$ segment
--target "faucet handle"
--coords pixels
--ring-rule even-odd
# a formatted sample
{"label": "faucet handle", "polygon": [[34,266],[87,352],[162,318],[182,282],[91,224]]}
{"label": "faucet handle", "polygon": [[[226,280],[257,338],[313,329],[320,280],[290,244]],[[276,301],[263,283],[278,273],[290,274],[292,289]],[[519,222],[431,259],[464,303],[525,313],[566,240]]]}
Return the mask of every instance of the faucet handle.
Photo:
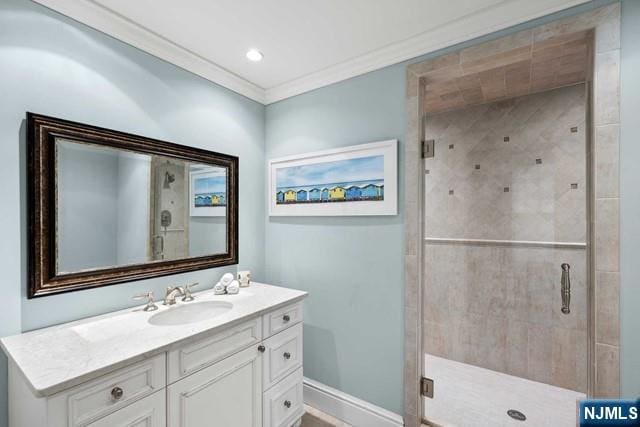
{"label": "faucet handle", "polygon": [[144,311],[154,311],[158,309],[157,305],[154,302],[154,294],[151,290],[147,292],[142,294],[134,295],[133,298],[134,300],[147,299],[147,304],[143,310]]}
{"label": "faucet handle", "polygon": [[191,289],[196,287],[199,286],[199,282],[196,282],[185,286],[184,291],[184,295],[182,299],[183,302],[187,302],[192,301],[195,299],[192,294]]}

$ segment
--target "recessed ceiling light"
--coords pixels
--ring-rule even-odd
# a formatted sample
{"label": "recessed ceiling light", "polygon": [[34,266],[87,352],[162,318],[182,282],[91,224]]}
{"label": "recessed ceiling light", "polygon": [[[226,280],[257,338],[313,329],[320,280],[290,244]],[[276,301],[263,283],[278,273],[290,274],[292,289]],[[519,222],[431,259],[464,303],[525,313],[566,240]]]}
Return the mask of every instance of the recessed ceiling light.
{"label": "recessed ceiling light", "polygon": [[257,62],[262,60],[264,55],[259,50],[255,49],[250,49],[246,54],[247,59],[251,60],[249,61]]}

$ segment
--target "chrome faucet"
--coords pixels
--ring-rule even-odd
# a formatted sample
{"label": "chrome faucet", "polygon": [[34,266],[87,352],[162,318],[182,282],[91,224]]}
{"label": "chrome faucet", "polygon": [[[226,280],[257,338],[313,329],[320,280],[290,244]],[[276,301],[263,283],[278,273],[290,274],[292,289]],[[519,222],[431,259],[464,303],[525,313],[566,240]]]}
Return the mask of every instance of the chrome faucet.
{"label": "chrome faucet", "polygon": [[176,287],[167,287],[163,305],[174,305],[176,302],[176,297],[179,296],[185,296],[185,291],[183,287],[179,286],[174,286]]}

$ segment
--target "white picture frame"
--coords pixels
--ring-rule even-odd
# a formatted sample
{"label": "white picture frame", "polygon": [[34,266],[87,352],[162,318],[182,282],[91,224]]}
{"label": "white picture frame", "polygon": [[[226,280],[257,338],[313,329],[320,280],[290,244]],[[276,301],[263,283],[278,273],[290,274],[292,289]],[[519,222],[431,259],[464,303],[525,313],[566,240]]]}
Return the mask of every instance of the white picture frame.
{"label": "white picture frame", "polygon": [[[397,140],[394,139],[302,154],[273,159],[268,162],[268,211],[270,216],[379,216],[398,215],[397,199],[398,186],[397,165]],[[345,187],[349,188],[353,197],[337,200],[318,200],[317,197],[324,197],[324,190],[335,184],[333,193],[340,195],[337,189],[343,181]],[[291,199],[292,193],[282,190],[287,186],[292,187],[289,191],[307,191],[307,199],[301,198],[299,202]],[[378,186],[378,196],[354,198],[359,190],[361,195],[373,188],[371,182]],[[324,182],[313,183],[313,176],[324,176],[318,180],[326,180],[331,176],[334,183]],[[285,194],[289,195],[289,200],[285,202]],[[341,181],[340,175],[344,169],[344,176]],[[358,165],[363,165],[363,170],[358,170]],[[317,166],[318,174],[312,169]],[[310,199],[313,191],[315,200]]]}
{"label": "white picture frame", "polygon": [[[227,191],[226,188],[226,169],[218,167],[207,167],[209,168],[195,170],[189,172],[189,212],[191,217],[222,217],[226,216],[227,209],[226,202]],[[221,177],[225,177],[224,195],[225,201],[224,205],[216,206],[196,206],[196,194],[197,180],[212,178],[219,178]]]}

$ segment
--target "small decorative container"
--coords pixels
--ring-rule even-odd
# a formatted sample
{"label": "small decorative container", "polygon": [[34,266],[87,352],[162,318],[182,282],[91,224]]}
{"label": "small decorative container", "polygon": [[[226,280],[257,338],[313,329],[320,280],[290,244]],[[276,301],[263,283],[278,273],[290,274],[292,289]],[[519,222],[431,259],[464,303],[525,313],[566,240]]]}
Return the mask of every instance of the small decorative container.
{"label": "small decorative container", "polygon": [[239,271],[237,274],[237,279],[240,285],[240,287],[247,287],[250,285],[251,281],[251,272],[247,270],[248,271]]}

